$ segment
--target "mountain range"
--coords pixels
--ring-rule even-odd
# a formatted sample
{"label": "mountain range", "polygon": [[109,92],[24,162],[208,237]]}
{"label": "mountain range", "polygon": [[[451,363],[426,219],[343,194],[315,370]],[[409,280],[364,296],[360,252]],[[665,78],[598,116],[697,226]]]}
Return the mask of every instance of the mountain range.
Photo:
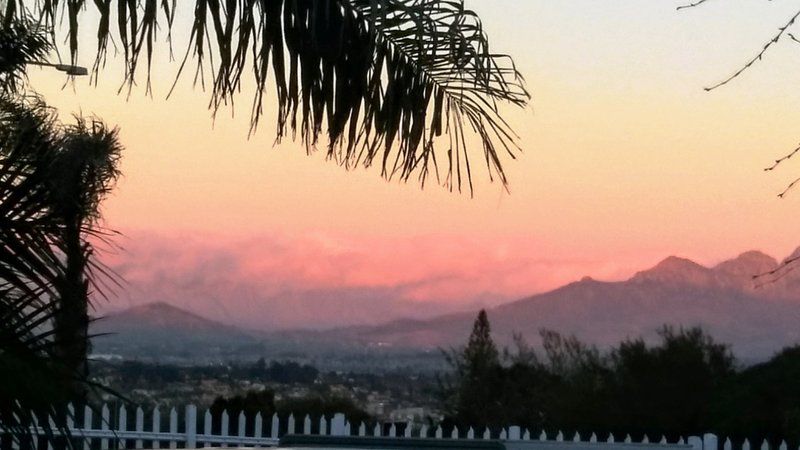
{"label": "mountain range", "polygon": [[[533,346],[538,343],[538,331],[544,328],[575,335],[583,341],[603,347],[615,344],[624,338],[642,337],[652,341],[661,325],[701,326],[717,339],[732,344],[735,354],[746,359],[763,359],[784,346],[800,342],[800,272],[783,266],[773,258],[758,251],[751,251],[712,267],[706,267],[684,258],[668,257],[652,268],[642,271],[623,281],[600,281],[587,277],[554,290],[488,309],[495,339],[502,344],[510,344],[515,333],[521,333]],[[194,349],[199,341],[207,348],[236,348],[285,349],[326,352],[339,349],[362,349],[422,350],[459,345],[467,339],[476,311],[443,315],[423,320],[414,319],[396,320],[388,323],[344,327],[326,331],[247,331],[210,321],[164,304],[154,304],[125,311],[99,322],[108,331],[116,331],[116,344],[138,340],[176,343],[188,341]],[[778,270],[774,274],[753,279],[756,274],[766,274]],[[800,256],[799,249],[788,258]]]}

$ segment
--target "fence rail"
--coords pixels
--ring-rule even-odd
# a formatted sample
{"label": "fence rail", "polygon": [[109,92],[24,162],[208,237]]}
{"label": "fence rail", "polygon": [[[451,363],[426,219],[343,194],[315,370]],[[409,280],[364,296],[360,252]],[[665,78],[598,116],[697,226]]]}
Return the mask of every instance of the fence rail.
{"label": "fence rail", "polygon": [[[552,438],[543,431],[537,435],[517,426],[505,427],[493,433],[488,428],[481,433],[472,428],[445,430],[440,426],[417,425],[411,422],[368,425],[348,423],[344,414],[336,414],[329,418],[324,417],[314,420],[309,416],[297,418],[293,415],[264,417],[259,413],[252,417],[239,412],[234,423],[236,430],[231,430],[232,421],[227,411],[223,411],[216,420],[208,410],[200,417],[196,405],[186,405],[180,418],[176,408],[171,408],[165,417],[158,408],[151,411],[149,420],[145,421],[145,413],[141,407],[134,408],[132,420],[128,420],[129,409],[124,405],[113,411],[106,404],[101,407],[99,417],[95,420],[95,410],[87,406],[83,408],[83,414],[79,416],[70,404],[66,420],[70,435],[85,450],[187,448],[218,446],[255,447],[276,447],[284,435],[345,436],[411,438],[486,440],[492,439],[504,442],[507,449],[532,450],[605,450],[613,447],[628,450],[718,450],[718,438],[714,435],[694,436],[669,443],[666,438],[651,442],[646,436],[639,442],[634,442],[630,435],[619,441],[612,435],[602,440],[594,433],[587,435],[576,433],[570,437],[559,431]],[[757,449],[745,441],[740,450],[788,450],[786,443],[772,449],[766,441]],[[46,428],[34,423],[32,433],[42,435],[48,434]],[[722,445],[722,450],[733,450],[732,442],[727,438]],[[54,429],[53,420],[49,419],[51,425],[49,429]]]}

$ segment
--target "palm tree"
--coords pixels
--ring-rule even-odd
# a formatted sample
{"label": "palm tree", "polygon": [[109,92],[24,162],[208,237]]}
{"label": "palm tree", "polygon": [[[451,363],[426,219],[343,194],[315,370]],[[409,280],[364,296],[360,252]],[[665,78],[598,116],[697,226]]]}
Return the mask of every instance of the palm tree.
{"label": "palm tree", "polygon": [[[22,94],[18,91],[25,82],[24,63],[29,57],[40,61],[47,53],[50,42],[27,23],[12,23],[0,29],[0,39],[11,35],[14,40],[0,40],[0,214],[0,424],[23,444],[31,444],[30,426],[38,415],[56,417],[63,413],[57,406],[82,398],[88,385],[86,366],[89,339],[88,332],[90,290],[103,286],[98,283],[106,272],[93,256],[92,237],[104,238],[98,223],[100,202],[112,187],[118,175],[116,167],[120,151],[116,129],[110,129],[98,120],[77,119],[75,125],[64,125],[58,122],[55,112],[36,96]],[[4,448],[9,442],[0,442]]]}
{"label": "palm tree", "polygon": [[[110,40],[121,50],[125,64],[123,88],[132,86],[143,73],[150,92],[150,67],[159,44],[158,33],[166,31],[170,49],[175,18],[182,13],[193,15],[189,38],[175,81],[186,70],[189,59],[195,59],[194,83],[210,84],[210,108],[215,111],[223,105],[235,102],[245,81],[253,84],[256,92],[251,104],[251,125],[254,130],[262,114],[268,85],[272,85],[278,113],[277,139],[298,132],[309,151],[319,147],[321,134],[327,134],[327,156],[346,167],[379,165],[383,177],[408,180],[415,175],[423,185],[429,174],[451,189],[472,188],[471,132],[480,144],[480,154],[491,178],[507,183],[502,161],[517,154],[516,136],[500,115],[499,102],[525,106],[529,98],[520,74],[508,56],[493,53],[478,17],[459,0],[197,0],[193,3],[170,0],[101,0],[86,2],[37,1],[32,12],[47,27],[64,22],[71,59],[76,63],[79,47],[79,30],[96,22],[97,50],[93,74],[95,78],[104,65]],[[7,0],[7,13],[25,14],[24,0]]]}
{"label": "palm tree", "polygon": [[[89,352],[89,312],[92,284],[97,278],[92,275],[103,276],[109,274],[94,256],[95,250],[90,238],[104,238],[104,232],[98,225],[100,204],[113,187],[119,175],[117,167],[121,151],[116,129],[109,129],[101,120],[78,117],[76,123],[64,128],[60,137],[59,148],[51,162],[48,178],[51,208],[59,226],[54,234],[54,244],[62,256],[63,270],[54,281],[54,289],[58,300],[53,323],[56,346],[54,355],[66,371],[65,376],[72,376],[81,381],[88,378],[87,356]],[[83,398],[85,384],[75,383],[71,393],[73,398]],[[103,286],[95,284],[96,289]]]}
{"label": "palm tree", "polygon": [[89,342],[88,328],[91,291],[102,288],[107,272],[94,257],[93,238],[104,239],[104,231],[98,224],[100,202],[110,190],[118,176],[117,165],[120,149],[116,130],[108,128],[98,120],[77,119],[75,125],[62,125],[53,111],[39,97],[0,96],[0,417],[2,424],[14,423],[11,416],[18,414],[20,423],[29,423],[31,411],[54,413],[53,407],[68,401],[82,400],[88,387],[87,358]]}
{"label": "palm tree", "polygon": [[51,376],[55,364],[52,325],[56,305],[53,283],[62,265],[49,238],[49,231],[57,228],[50,211],[46,180],[48,162],[51,157],[53,116],[42,104],[34,99],[27,104],[9,96],[1,96],[0,101],[0,422],[22,440],[30,438],[27,426],[32,423],[34,413],[49,407],[46,402],[63,400],[62,392]]}
{"label": "palm tree", "polygon": [[[530,98],[510,57],[492,53],[478,17],[457,0],[195,0],[189,42],[176,77],[176,83],[191,56],[196,61],[195,82],[203,84],[210,67],[211,110],[235,101],[248,72],[256,90],[251,106],[251,127],[254,131],[261,116],[269,83],[275,87],[278,140],[297,131],[309,151],[316,149],[325,129],[327,155],[345,167],[380,165],[382,176],[406,181],[416,175],[423,186],[430,173],[451,189],[473,188],[468,135],[471,129],[481,143],[483,160],[490,177],[507,183],[502,163],[504,153],[514,158],[517,150],[516,136],[499,112],[500,101],[523,107]],[[85,382],[89,291],[94,287],[92,271],[104,273],[92,258],[94,250],[88,237],[97,234],[98,205],[116,180],[119,149],[116,132],[93,120],[70,127],[59,125],[52,111],[38,99],[27,100],[5,95],[0,106],[0,268],[0,325],[5,336],[0,345],[0,366],[32,368],[24,373],[71,378],[65,393],[46,393],[44,399],[72,398],[82,393],[81,382]],[[125,63],[124,84],[131,88],[143,71],[150,91],[150,67],[159,29],[166,29],[170,40],[178,6],[176,0],[42,1],[29,11],[22,0],[5,0],[1,31],[15,39],[0,39],[0,81],[13,93],[24,80],[25,61],[42,58],[57,40],[55,26],[64,17],[72,63],[77,62],[79,26],[90,7],[99,15],[94,77],[105,64],[109,38],[120,44]],[[17,391],[1,391],[0,422],[20,425],[22,431],[30,420],[28,414],[45,403],[20,405]],[[26,19],[31,12],[37,19],[36,26]],[[42,27],[53,32],[42,41]]]}
{"label": "palm tree", "polygon": [[13,16],[0,14],[0,93],[7,94],[20,91],[23,87],[26,77],[27,63],[33,61],[44,61],[53,48],[49,35],[44,27],[38,25],[26,16],[17,18]]}

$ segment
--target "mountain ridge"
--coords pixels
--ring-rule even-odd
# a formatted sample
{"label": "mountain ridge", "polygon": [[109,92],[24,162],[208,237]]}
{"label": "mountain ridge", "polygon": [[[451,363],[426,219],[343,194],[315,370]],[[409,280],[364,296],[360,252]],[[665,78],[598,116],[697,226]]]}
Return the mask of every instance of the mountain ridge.
{"label": "mountain ridge", "polygon": [[[780,267],[777,260],[761,252],[749,251],[710,267],[701,265],[689,259],[671,256],[623,281],[601,281],[586,277],[555,289],[487,309],[497,341],[505,346],[512,342],[514,333],[520,332],[529,340],[534,340],[540,329],[545,328],[576,336],[585,341],[602,347],[615,344],[623,339],[638,337],[653,338],[658,328],[665,324],[677,326],[703,326],[719,341],[731,343],[736,351],[750,357],[768,356],[770,352],[800,340],[796,325],[800,320],[800,275],[791,272],[760,288],[752,277]],[[335,328],[330,330],[247,331],[211,320],[162,302],[157,302],[113,315],[124,333],[149,315],[158,317],[132,335],[149,339],[167,332],[183,335],[171,341],[188,340],[197,344],[199,334],[205,338],[205,346],[227,347],[246,346],[256,342],[266,342],[276,348],[283,345],[295,348],[374,348],[431,349],[459,345],[466,340],[476,311],[445,314],[426,319],[398,319],[379,324],[365,324]]]}

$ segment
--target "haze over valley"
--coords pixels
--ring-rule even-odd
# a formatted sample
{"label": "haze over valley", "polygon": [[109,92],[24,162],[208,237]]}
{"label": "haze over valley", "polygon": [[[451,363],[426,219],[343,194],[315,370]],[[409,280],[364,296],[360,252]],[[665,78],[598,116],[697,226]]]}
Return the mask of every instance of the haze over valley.
{"label": "haze over valley", "polygon": [[[514,333],[520,333],[533,345],[539,344],[538,331],[544,328],[575,335],[585,342],[605,348],[629,337],[654,338],[658,329],[665,324],[676,326],[701,326],[720,341],[732,344],[735,354],[746,360],[763,360],[782,347],[800,342],[800,273],[782,269],[776,259],[760,252],[751,251],[708,268],[687,259],[672,256],[622,281],[601,281],[586,277],[553,290],[488,308],[495,338],[502,344],[510,345]],[[95,329],[98,333],[113,332],[117,334],[95,338],[96,353],[116,353],[125,357],[199,358],[212,359],[238,358],[251,359],[259,355],[315,358],[327,353],[370,355],[425,352],[438,354],[438,349],[461,345],[466,339],[478,308],[466,308],[461,312],[438,314],[436,308],[424,309],[430,317],[390,319],[407,314],[407,310],[385,308],[387,320],[381,321],[370,315],[359,324],[331,328],[287,330],[272,326],[254,328],[210,316],[206,318],[163,302],[154,302],[112,314],[96,322]],[[320,314],[353,318],[359,309],[368,308],[369,297],[362,302],[332,301],[321,306],[316,298],[287,302],[287,310],[307,308]],[[753,279],[755,275],[777,270],[777,274]]]}

